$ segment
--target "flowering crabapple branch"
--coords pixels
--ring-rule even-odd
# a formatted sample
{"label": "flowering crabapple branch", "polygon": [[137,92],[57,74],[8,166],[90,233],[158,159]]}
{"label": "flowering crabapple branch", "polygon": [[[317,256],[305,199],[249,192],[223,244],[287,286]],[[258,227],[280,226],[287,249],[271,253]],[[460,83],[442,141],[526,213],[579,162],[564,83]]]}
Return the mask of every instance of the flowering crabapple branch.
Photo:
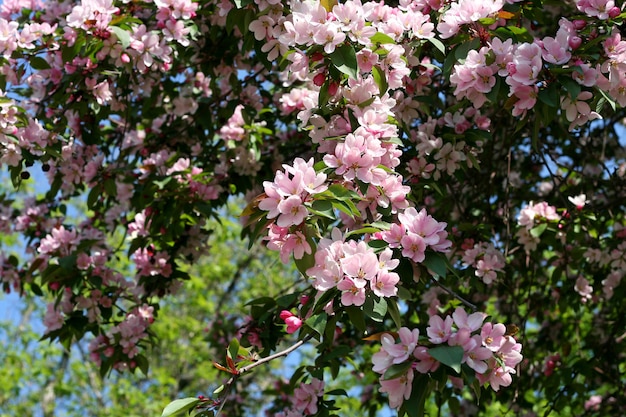
{"label": "flowering crabapple branch", "polygon": [[285,349],[263,358],[256,360],[252,363],[244,366],[238,369],[228,370],[232,375],[228,380],[228,381],[218,388],[214,393],[222,393],[222,400],[220,406],[215,415],[215,417],[219,415],[225,404],[231,389],[237,380],[246,373],[257,367],[276,359],[288,355],[306,343],[313,338],[314,334],[309,334],[299,340],[292,345]]}

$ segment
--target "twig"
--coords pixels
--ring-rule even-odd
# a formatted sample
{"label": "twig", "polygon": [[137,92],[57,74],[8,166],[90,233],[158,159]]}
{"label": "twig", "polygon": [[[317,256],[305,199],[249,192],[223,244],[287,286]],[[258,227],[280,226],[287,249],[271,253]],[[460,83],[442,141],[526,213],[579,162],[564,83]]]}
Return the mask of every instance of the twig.
{"label": "twig", "polygon": [[245,366],[238,370],[237,374],[232,375],[230,379],[224,384],[225,390],[224,396],[222,401],[220,407],[215,414],[215,417],[218,417],[226,401],[230,390],[238,378],[256,367],[271,361],[280,357],[285,356],[294,351],[307,342],[313,337],[313,334],[309,334],[289,347],[281,351],[260,359],[253,363]]}
{"label": "twig", "polygon": [[431,276],[432,281],[438,286],[448,293],[449,294],[456,298],[460,301],[465,305],[474,311],[478,310],[477,306],[468,301],[452,290],[442,284],[438,281],[432,277]]}

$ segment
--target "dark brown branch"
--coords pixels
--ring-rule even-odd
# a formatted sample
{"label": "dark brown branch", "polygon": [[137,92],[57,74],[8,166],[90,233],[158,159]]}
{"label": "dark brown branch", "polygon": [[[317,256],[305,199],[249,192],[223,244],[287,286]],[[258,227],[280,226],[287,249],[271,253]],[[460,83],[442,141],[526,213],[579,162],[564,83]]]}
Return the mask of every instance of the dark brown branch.
{"label": "dark brown branch", "polygon": [[228,394],[235,383],[242,375],[261,365],[269,362],[273,360],[287,355],[296,350],[311,339],[314,335],[310,334],[285,349],[268,356],[260,359],[253,363],[245,366],[238,370],[238,373],[232,376],[224,385],[224,395],[220,407],[215,414],[215,417],[218,417],[225,404]]}

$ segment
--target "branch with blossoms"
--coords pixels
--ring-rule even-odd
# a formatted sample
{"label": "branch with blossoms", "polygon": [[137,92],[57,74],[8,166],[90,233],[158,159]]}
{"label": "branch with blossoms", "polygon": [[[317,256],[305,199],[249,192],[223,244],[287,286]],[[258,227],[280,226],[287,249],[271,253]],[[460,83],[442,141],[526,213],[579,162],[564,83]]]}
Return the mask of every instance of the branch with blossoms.
{"label": "branch with blossoms", "polygon": [[[242,215],[250,245],[264,245],[286,264],[295,264],[302,276],[291,293],[251,301],[246,348],[233,341],[223,369],[237,378],[254,346],[263,358],[271,358],[289,333],[317,340],[315,363],[289,382],[295,396],[283,414],[329,415],[335,405],[325,399],[328,371],[335,377],[351,365],[376,387],[368,402],[372,414],[385,395],[401,413],[417,417],[427,395],[461,399],[456,387],[489,385],[498,391],[498,399],[538,413],[528,398],[541,394],[552,410],[563,397],[582,415],[585,395],[601,396],[604,414],[624,414],[613,381],[623,382],[623,370],[603,358],[623,356],[622,345],[608,329],[624,317],[625,224],[626,154],[618,131],[605,123],[623,120],[626,103],[626,43],[623,39],[624,1],[578,0],[548,7],[539,2],[512,0],[402,0],[397,2],[238,0],[128,2],[83,0],[79,3],[3,3],[0,13],[0,162],[17,190],[0,197],[0,231],[18,236],[28,248],[24,258],[0,251],[0,280],[5,291],[31,292],[48,298],[45,337],[68,344],[88,336],[91,356],[105,375],[112,369],[149,372],[145,349],[162,300],[173,296],[189,276],[189,267],[210,252],[208,237],[217,232],[208,220],[223,217],[222,207],[238,195],[250,202]],[[383,346],[371,373],[371,348],[362,338],[378,333]],[[498,321],[520,324],[519,342],[499,323],[483,323],[486,314]],[[35,172],[42,191],[26,196]],[[196,399],[177,403],[176,410],[192,410]],[[85,214],[73,219],[73,205],[86,205]],[[205,401],[207,414],[224,405]],[[426,322],[430,325],[421,338],[416,326]],[[552,357],[551,373],[539,372]],[[527,362],[521,367],[521,342]],[[496,400],[480,403],[486,411]],[[476,312],[467,316],[460,303]],[[600,376],[587,368],[606,370]]]}
{"label": "branch with blossoms", "polygon": [[[430,380],[422,378],[415,378],[415,371],[423,375],[427,375],[433,380],[441,381],[435,374],[442,364],[453,370],[444,373],[456,387],[462,387],[465,379],[474,380],[480,385],[487,384],[495,391],[512,383],[512,374],[516,373],[515,368],[522,360],[521,345],[508,333],[505,324],[483,323],[486,314],[478,312],[469,315],[461,308],[457,308],[453,314],[443,319],[435,314],[429,318],[429,326],[426,330],[430,347],[420,340],[420,333],[418,329],[411,330],[402,326],[395,335],[387,333],[375,335],[382,345],[380,351],[372,356],[373,371],[380,374],[381,392],[389,393],[389,403],[392,408],[402,408],[404,401],[410,399],[414,388],[418,389]],[[423,409],[425,397],[420,395],[422,403],[417,404],[418,409]],[[411,407],[417,405],[411,402]]]}

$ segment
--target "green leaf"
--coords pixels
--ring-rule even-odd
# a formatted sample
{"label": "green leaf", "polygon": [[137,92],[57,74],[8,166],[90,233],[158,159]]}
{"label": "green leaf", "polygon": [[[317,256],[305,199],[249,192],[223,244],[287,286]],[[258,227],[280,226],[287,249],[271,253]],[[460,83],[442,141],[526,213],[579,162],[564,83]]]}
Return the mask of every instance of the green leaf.
{"label": "green leaf", "polygon": [[538,97],[540,101],[551,107],[557,107],[559,104],[559,100],[558,87],[557,83],[553,82],[548,85],[548,87],[539,91]]}
{"label": "green leaf", "polygon": [[429,384],[428,375],[423,374],[419,374],[414,377],[412,387],[411,395],[409,399],[405,401],[399,411],[400,413],[404,413],[411,417],[420,417],[424,416],[424,408],[426,399],[431,391],[431,385]]}
{"label": "green leaf", "polygon": [[377,86],[378,86],[380,95],[382,95],[386,93],[388,89],[388,85],[384,71],[378,66],[374,66],[373,68],[372,66],[372,75]]}
{"label": "green leaf", "polygon": [[308,209],[310,212],[319,216],[331,219],[335,219],[334,211],[331,202],[327,200],[315,200]]}
{"label": "green leaf", "polygon": [[558,77],[558,81],[564,88],[568,93],[571,99],[572,100],[576,100],[581,91],[581,85],[572,79],[570,75],[563,75]]}
{"label": "green leaf", "polygon": [[487,18],[482,18],[477,21],[483,25],[488,26],[489,26],[495,23],[496,21],[496,19],[492,17],[485,17]]}
{"label": "green leaf", "polygon": [[319,92],[318,103],[319,107],[325,107],[328,103],[330,97],[329,93],[330,79],[326,79],[322,86],[321,87]]}
{"label": "green leaf", "polygon": [[305,324],[312,329],[321,336],[323,335],[328,319],[327,313],[323,312],[319,314],[311,317],[306,320]]}
{"label": "green leaf", "polygon": [[110,30],[114,33],[120,42],[123,48],[125,49],[129,47],[131,41],[131,37],[129,32],[117,26],[109,26]]}
{"label": "green leaf", "polygon": [[383,297],[369,296],[365,301],[363,305],[363,312],[374,321],[381,322],[383,321],[387,311],[387,301]]}
{"label": "green leaf", "polygon": [[172,402],[163,410],[161,417],[165,417],[174,416],[189,410],[193,408],[201,402],[201,400],[197,398],[193,397],[187,397],[189,398],[179,399]]}
{"label": "green leaf", "polygon": [[455,372],[460,373],[461,371],[461,362],[463,358],[463,354],[464,352],[462,346],[440,346],[429,349],[428,352],[432,357],[448,367],[452,368]]}
{"label": "green leaf", "polygon": [[37,284],[33,283],[31,283],[30,286],[32,292],[36,295],[41,297],[42,295],[43,297],[43,293],[41,289]]}
{"label": "green leaf", "polygon": [[532,42],[533,38],[533,37],[528,31],[525,27],[509,26],[505,27],[514,35],[516,40],[519,42]]}
{"label": "green leaf", "polygon": [[353,306],[349,306],[344,310],[347,312],[350,322],[354,325],[357,330],[361,332],[365,332],[366,327],[366,323],[365,323],[363,311],[357,307]]}
{"label": "green leaf", "polygon": [[442,254],[437,252],[427,252],[424,261],[421,263],[434,273],[440,277],[445,278],[447,274],[447,266],[448,262],[446,257]]}
{"label": "green leaf", "polygon": [[301,259],[294,259],[296,265],[298,269],[302,274],[303,276],[307,276],[307,270],[315,265],[315,257],[314,255],[316,251],[315,245],[308,237],[307,240],[312,249],[311,254],[305,253]]}
{"label": "green leaf", "polygon": [[436,47],[435,48],[439,50],[445,57],[446,52],[446,48],[444,44],[438,39],[434,37],[429,38],[425,39]]}
{"label": "green leaf", "polygon": [[334,208],[346,214],[351,217],[360,217],[360,212],[356,206],[352,201],[348,200],[344,200],[342,201],[333,201],[332,204]]}
{"label": "green leaf", "polygon": [[275,302],[279,307],[284,308],[288,308],[292,307],[294,303],[298,300],[300,293],[289,293],[291,294],[286,294],[277,298],[276,298]]}
{"label": "green leaf", "polygon": [[133,358],[137,364],[137,366],[146,377],[148,374],[149,366],[149,362],[147,358],[143,355],[137,355]]}
{"label": "green leaf", "polygon": [[347,233],[345,237],[347,238],[351,236],[356,235],[373,234],[381,231],[381,229],[376,227],[372,227],[370,226],[368,227],[364,227],[360,229],[354,230],[351,231]]}
{"label": "green leaf", "polygon": [[390,298],[387,302],[387,310],[391,317],[397,329],[398,329],[402,326],[402,322],[400,313],[397,302],[395,299]]}
{"label": "green leaf", "polygon": [[32,56],[28,61],[31,67],[37,70],[46,70],[51,68],[49,64],[46,60],[41,57],[37,56]]}
{"label": "green leaf", "polygon": [[324,393],[324,395],[332,395],[348,396],[347,392],[343,389],[335,389]]}
{"label": "green leaf", "polygon": [[611,107],[613,111],[615,111],[617,107],[616,104],[615,100],[614,100],[605,92],[602,89],[598,88],[595,90],[599,91],[603,98],[608,102]]}
{"label": "green leaf", "polygon": [[388,44],[395,43],[394,39],[390,37],[390,36],[386,34],[381,32],[377,32],[377,33],[373,35],[370,39],[372,43],[379,44]]}
{"label": "green leaf", "polygon": [[543,223],[536,226],[530,230],[530,235],[533,237],[537,238],[541,236],[547,228],[548,227],[547,223]]}
{"label": "green leaf", "polygon": [[496,83],[492,89],[486,95],[487,99],[491,102],[495,103],[497,100],[499,91],[502,84],[502,79],[499,77],[496,78]]}
{"label": "green leaf", "polygon": [[97,186],[96,186],[91,189],[91,190],[88,195],[87,200],[87,206],[89,209],[93,209],[101,194],[101,187]]}
{"label": "green leaf", "polygon": [[408,360],[398,364],[391,365],[385,372],[382,379],[385,380],[390,380],[398,378],[405,374],[414,362]]}
{"label": "green leaf", "polygon": [[358,74],[358,66],[355,49],[352,45],[348,44],[344,44],[334,50],[329,56],[332,63],[338,70],[352,78],[357,80]]}
{"label": "green leaf", "polygon": [[231,359],[237,358],[239,352],[240,344],[238,339],[234,338],[233,338],[229,344],[227,353]]}
{"label": "green leaf", "polygon": [[353,191],[347,189],[343,186],[339,184],[334,184],[329,186],[328,190],[323,193],[329,195],[334,198],[341,201],[345,201],[355,199],[360,200],[358,194]]}

